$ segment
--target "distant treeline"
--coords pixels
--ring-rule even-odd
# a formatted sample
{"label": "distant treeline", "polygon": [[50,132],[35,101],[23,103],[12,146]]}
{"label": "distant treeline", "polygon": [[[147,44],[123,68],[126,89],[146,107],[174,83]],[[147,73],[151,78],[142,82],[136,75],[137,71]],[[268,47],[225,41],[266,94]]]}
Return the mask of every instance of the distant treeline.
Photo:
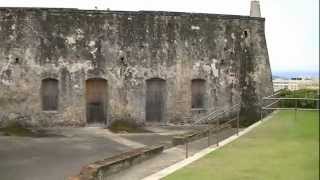
{"label": "distant treeline", "polygon": [[[280,97],[293,98],[306,98],[319,99],[319,95],[317,90],[303,89],[299,90],[292,91],[288,90],[281,90],[280,94]],[[308,108],[313,109],[317,108],[317,101],[307,100],[281,100],[280,103],[280,107],[285,108],[292,108],[296,107],[301,108]]]}

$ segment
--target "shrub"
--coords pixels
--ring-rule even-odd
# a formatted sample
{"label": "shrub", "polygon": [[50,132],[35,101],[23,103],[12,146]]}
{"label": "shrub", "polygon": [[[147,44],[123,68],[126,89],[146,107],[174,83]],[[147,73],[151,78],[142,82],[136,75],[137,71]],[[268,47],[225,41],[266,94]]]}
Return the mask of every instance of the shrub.
{"label": "shrub", "polygon": [[9,136],[25,136],[30,137],[34,136],[34,132],[33,132],[29,129],[25,127],[20,123],[16,121],[14,121],[10,123],[9,124],[2,128],[0,128],[0,132],[3,132],[4,135]]}
{"label": "shrub", "polygon": [[149,132],[132,120],[115,120],[117,121],[113,121],[109,127],[110,131],[114,132],[115,133],[140,133]]}
{"label": "shrub", "polygon": [[[291,91],[287,90],[282,90],[280,93],[280,97],[293,98],[308,98],[319,99],[319,95],[317,91],[318,90],[302,89],[300,90]],[[285,108],[293,108],[297,106],[299,108],[309,108],[313,109],[317,108],[317,101],[311,100],[281,100],[280,105],[280,107]]]}

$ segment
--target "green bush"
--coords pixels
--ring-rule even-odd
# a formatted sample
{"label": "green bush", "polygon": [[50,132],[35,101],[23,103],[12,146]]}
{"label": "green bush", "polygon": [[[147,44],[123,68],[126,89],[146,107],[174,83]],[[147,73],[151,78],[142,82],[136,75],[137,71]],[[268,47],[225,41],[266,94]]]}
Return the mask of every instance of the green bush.
{"label": "green bush", "polygon": [[109,128],[109,130],[110,130],[115,133],[143,133],[150,132],[139,125],[132,120],[117,120],[113,122],[112,122]]}
{"label": "green bush", "polygon": [[1,132],[6,136],[23,136],[32,137],[34,136],[34,132],[31,130],[25,127],[20,123],[16,121],[13,121],[4,127],[0,128],[0,132]]}
{"label": "green bush", "polygon": [[[319,95],[317,91],[318,90],[302,89],[300,90],[291,91],[287,90],[282,90],[280,93],[280,97],[293,98],[308,98],[319,99]],[[285,108],[293,108],[297,106],[299,108],[309,108],[313,109],[317,108],[317,101],[311,100],[281,100],[280,103],[280,107]]]}

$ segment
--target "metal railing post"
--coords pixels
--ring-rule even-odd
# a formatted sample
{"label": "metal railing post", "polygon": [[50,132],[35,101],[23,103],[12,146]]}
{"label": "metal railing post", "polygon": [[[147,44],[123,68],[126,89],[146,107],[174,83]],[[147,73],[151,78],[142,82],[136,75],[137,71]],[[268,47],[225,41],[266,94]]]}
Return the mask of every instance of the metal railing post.
{"label": "metal railing post", "polygon": [[188,141],[187,139],[185,143],[186,151],[186,160],[188,157],[189,151],[188,153],[189,149],[189,146]]}
{"label": "metal railing post", "polygon": [[239,115],[239,111],[237,114],[237,136],[239,136],[239,118],[240,120]]}
{"label": "metal railing post", "polygon": [[220,141],[219,135],[220,131],[219,133],[220,129],[220,120],[218,117],[217,124],[217,130],[216,134],[217,132],[216,139],[217,143],[216,141],[217,146],[219,146],[219,139]]}
{"label": "metal railing post", "polygon": [[208,148],[210,145],[210,136],[211,134],[210,123],[208,123]]}
{"label": "metal railing post", "polygon": [[295,107],[294,111],[295,109],[294,115],[294,119],[296,122],[297,114],[297,98],[295,101]]}

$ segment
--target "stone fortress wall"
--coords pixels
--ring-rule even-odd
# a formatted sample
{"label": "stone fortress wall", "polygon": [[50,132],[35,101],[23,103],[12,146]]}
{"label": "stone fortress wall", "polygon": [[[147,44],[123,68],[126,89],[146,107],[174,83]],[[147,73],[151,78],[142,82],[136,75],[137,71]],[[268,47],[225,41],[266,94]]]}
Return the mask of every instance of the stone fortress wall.
{"label": "stone fortress wall", "polygon": [[109,124],[114,120],[127,119],[140,123],[157,122],[161,124],[191,122],[207,113],[217,109],[227,108],[241,101],[241,113],[247,122],[259,118],[261,98],[273,93],[271,73],[265,36],[265,19],[260,17],[191,13],[137,11],[139,12],[85,10],[73,9],[17,8],[0,8],[0,124],[15,120],[22,121],[34,126],[83,126],[89,124],[91,118],[93,123],[99,122]]}

